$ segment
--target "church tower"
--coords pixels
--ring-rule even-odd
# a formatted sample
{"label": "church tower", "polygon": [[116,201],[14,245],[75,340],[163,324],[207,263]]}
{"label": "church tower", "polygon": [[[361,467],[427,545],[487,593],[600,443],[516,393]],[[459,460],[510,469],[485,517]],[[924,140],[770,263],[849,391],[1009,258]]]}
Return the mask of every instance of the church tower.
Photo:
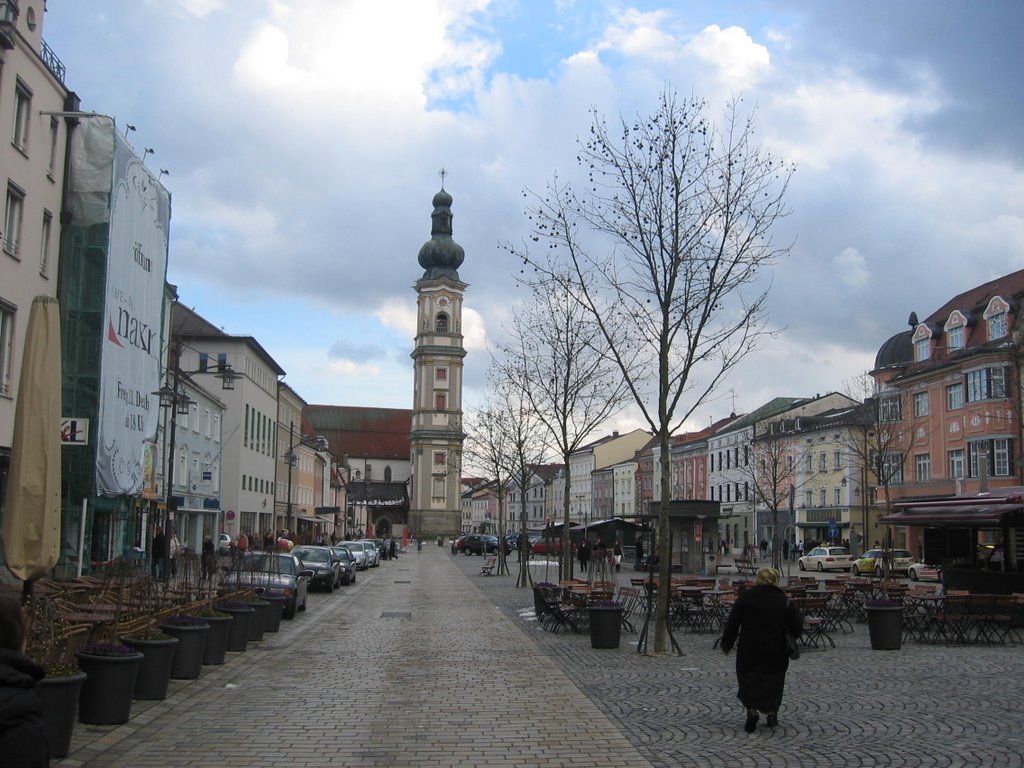
{"label": "church tower", "polygon": [[419,250],[418,261],[425,271],[414,287],[417,294],[417,331],[411,356],[414,362],[414,402],[410,438],[412,477],[409,522],[412,535],[425,539],[456,535],[461,526],[461,486],[462,448],[465,436],[462,430],[462,400],[464,357],[462,326],[463,293],[468,285],[460,281],[457,269],[464,261],[464,249],[452,239],[452,198],[441,185],[442,189],[433,197],[431,237]]}

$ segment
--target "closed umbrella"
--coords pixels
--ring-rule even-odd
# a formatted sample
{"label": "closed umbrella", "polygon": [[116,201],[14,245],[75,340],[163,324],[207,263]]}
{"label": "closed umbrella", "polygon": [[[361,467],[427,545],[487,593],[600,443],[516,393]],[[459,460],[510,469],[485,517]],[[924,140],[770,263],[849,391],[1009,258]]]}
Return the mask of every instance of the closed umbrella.
{"label": "closed umbrella", "polygon": [[25,594],[31,593],[31,580],[44,576],[57,562],[60,547],[61,497],[61,445],[59,431],[61,412],[61,348],[59,306],[56,298],[38,295],[32,302],[26,333],[16,407],[10,466],[0,531],[6,565],[14,575],[25,582]]}

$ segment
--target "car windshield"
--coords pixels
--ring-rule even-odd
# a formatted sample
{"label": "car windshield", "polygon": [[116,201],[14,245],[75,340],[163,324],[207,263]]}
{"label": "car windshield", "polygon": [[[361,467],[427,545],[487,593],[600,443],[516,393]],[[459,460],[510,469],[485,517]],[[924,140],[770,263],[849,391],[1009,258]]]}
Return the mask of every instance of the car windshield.
{"label": "car windshield", "polygon": [[340,547],[333,550],[336,558],[340,560],[348,561],[352,561],[352,555],[348,548]]}
{"label": "car windshield", "polygon": [[849,553],[847,549],[842,547],[833,547],[828,550],[828,554],[833,555],[848,555]]}
{"label": "car windshield", "polygon": [[240,571],[255,571],[271,573],[279,573],[289,575],[295,575],[296,571],[294,560],[291,556],[276,555],[260,553],[252,553],[245,556],[242,560],[239,567]]}
{"label": "car windshield", "polygon": [[363,545],[360,543],[352,542],[345,545],[351,551],[358,552],[363,551]]}
{"label": "car windshield", "polygon": [[292,552],[304,561],[319,563],[326,563],[330,562],[330,554],[328,550],[299,550]]}

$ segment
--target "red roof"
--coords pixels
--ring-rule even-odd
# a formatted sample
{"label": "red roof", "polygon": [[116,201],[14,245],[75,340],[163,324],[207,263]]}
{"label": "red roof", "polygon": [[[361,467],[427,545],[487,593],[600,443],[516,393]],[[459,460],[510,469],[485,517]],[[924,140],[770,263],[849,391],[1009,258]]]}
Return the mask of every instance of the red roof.
{"label": "red roof", "polygon": [[409,409],[393,409],[349,406],[309,405],[303,409],[303,415],[316,434],[326,436],[332,453],[340,460],[345,456],[357,457],[410,460],[409,434],[411,430],[413,410]]}

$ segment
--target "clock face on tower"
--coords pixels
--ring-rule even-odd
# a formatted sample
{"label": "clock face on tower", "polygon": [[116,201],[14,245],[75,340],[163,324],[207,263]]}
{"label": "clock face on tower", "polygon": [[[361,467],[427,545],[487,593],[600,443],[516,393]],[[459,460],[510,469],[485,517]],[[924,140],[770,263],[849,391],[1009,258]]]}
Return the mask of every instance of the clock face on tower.
{"label": "clock face on tower", "polygon": [[443,309],[448,309],[450,302],[447,296],[441,296],[438,301],[439,306]]}

